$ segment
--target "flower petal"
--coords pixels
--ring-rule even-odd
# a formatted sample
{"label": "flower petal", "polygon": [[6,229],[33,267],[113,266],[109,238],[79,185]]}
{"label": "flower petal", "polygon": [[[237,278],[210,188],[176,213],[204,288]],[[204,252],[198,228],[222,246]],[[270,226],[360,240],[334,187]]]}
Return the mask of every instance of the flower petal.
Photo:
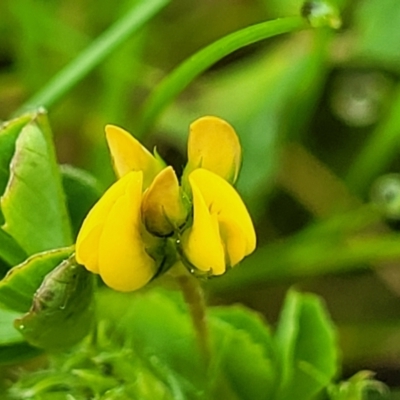
{"label": "flower petal", "polygon": [[185,231],[182,237],[182,247],[185,255],[189,262],[202,271],[212,271],[212,275],[220,275],[224,273],[226,268],[225,264],[224,249],[220,237],[217,216],[210,214],[208,207],[196,183],[192,183],[193,203],[193,222],[192,227]]}
{"label": "flower petal", "polygon": [[235,221],[224,219],[219,219],[219,225],[221,238],[225,246],[225,252],[228,266],[232,267],[236,265],[247,255],[246,246],[246,238],[241,228]]}
{"label": "flower petal", "polygon": [[127,184],[131,178],[130,176],[126,176],[112,185],[103,195],[90,211],[86,217],[78,234],[76,244],[76,258],[78,262],[86,267],[90,272],[99,273],[98,260],[98,252],[100,236],[102,231],[105,220],[110,210],[121,195],[125,192]]}
{"label": "flower petal", "polygon": [[189,177],[189,181],[192,187],[197,187],[201,193],[206,205],[210,210],[211,214],[217,214],[220,221],[233,221],[242,230],[245,243],[246,255],[254,251],[256,244],[256,236],[251,218],[240,196],[234,188],[226,181],[219,176],[207,170],[200,168],[192,172]]}
{"label": "flower petal", "polygon": [[141,234],[141,215],[140,211],[142,196],[142,172],[130,172],[131,178],[126,186],[126,190],[124,194],[117,199],[106,218],[100,240],[99,247],[99,268],[101,276],[105,283],[110,287],[116,290],[125,292],[135,290],[140,288],[150,281],[157,271],[156,262],[146,253],[145,246]]}
{"label": "flower petal", "polygon": [[188,141],[188,164],[184,175],[189,175],[195,168],[203,168],[213,172],[232,183],[236,181],[239,171],[241,163],[241,148],[238,137],[232,126],[225,121],[219,118],[211,116],[208,116],[198,119],[190,125],[190,133]]}
{"label": "flower petal", "polygon": [[145,225],[148,231],[158,236],[166,236],[170,234],[175,230],[182,226],[186,220],[188,213],[181,194],[178,180],[172,167],[167,167],[156,176],[151,185],[145,193],[142,202],[142,214]]}
{"label": "flower petal", "polygon": [[107,125],[105,129],[106,131],[106,136],[112,157],[115,171],[118,177],[121,177],[131,171],[143,171],[143,187],[147,188],[156,175],[162,170],[163,166],[161,161],[157,159],[137,140],[130,134],[122,128],[112,125]]}

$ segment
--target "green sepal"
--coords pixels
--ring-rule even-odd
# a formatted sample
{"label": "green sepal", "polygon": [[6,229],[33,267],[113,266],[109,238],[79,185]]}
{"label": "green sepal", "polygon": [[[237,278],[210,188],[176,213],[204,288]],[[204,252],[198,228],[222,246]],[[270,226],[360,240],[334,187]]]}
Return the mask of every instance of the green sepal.
{"label": "green sepal", "polygon": [[47,350],[53,350],[70,347],[80,341],[88,334],[93,322],[93,309],[91,305],[93,296],[94,282],[94,275],[86,270],[83,266],[76,263],[74,255],[61,263],[47,275],[36,292],[29,312],[20,318],[16,319],[14,325],[22,334],[29,344]]}
{"label": "green sepal", "polygon": [[39,287],[47,274],[53,270],[57,265],[70,256],[73,250],[72,246],[55,250],[47,251],[32,256],[22,263],[16,266],[10,270],[4,279],[0,281],[0,304],[12,310],[23,312],[27,312],[31,306],[33,297],[36,291]]}

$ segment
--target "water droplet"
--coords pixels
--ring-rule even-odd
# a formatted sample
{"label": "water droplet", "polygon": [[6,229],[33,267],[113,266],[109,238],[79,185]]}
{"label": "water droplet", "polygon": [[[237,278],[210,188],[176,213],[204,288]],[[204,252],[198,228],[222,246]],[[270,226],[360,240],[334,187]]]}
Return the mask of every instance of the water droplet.
{"label": "water droplet", "polygon": [[342,24],[338,9],[332,4],[326,0],[315,0],[311,1],[306,1],[303,5],[301,9],[301,15],[308,20],[312,27],[316,28],[321,27],[327,26],[336,29],[340,28]]}

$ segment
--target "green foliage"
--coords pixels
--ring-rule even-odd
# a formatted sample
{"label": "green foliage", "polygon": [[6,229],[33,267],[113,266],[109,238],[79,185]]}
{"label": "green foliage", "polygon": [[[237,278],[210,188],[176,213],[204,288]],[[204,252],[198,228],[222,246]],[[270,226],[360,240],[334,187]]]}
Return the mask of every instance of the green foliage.
{"label": "green foliage", "polygon": [[295,398],[310,399],[317,393],[327,386],[334,376],[337,369],[337,348],[334,330],[319,300],[312,295],[302,295],[290,290],[283,308],[277,329],[276,338],[276,344],[280,351],[280,360],[281,378],[277,399],[287,400]]}
{"label": "green foliage", "polygon": [[[52,2],[6,0],[0,3],[0,112],[3,119],[36,106],[49,106],[57,136],[53,138],[43,112],[32,112],[0,126],[0,275],[10,274],[0,281],[0,366],[0,397],[11,399],[214,399],[289,399],[373,400],[390,396],[384,386],[364,371],[344,382],[335,383],[339,368],[339,336],[346,371],[379,367],[381,371],[398,370],[398,262],[400,255],[396,198],[382,190],[371,204],[367,194],[378,176],[399,173],[399,33],[400,9],[396,0],[335,1],[267,0],[200,2],[189,0],[127,0],[116,4],[108,1]],[[185,305],[176,294],[151,290],[132,296],[100,292],[95,329],[84,342],[56,354],[53,349],[79,340],[87,331],[91,284],[84,270],[73,289],[70,278],[59,280],[57,266],[69,257],[73,240],[88,210],[111,180],[108,156],[102,138],[103,124],[113,122],[125,127],[153,144],[155,134],[161,157],[179,151],[190,122],[204,114],[223,116],[238,130],[244,150],[244,164],[238,187],[258,226],[258,251],[225,276],[204,285],[212,302],[244,301],[267,314],[276,315],[282,283],[284,291],[292,284],[323,294],[335,319],[335,329],[318,297],[289,291],[275,330],[270,328],[258,314],[240,306],[210,307],[207,313],[212,357],[208,360],[198,349],[198,343]],[[79,169],[57,166],[53,139],[61,161],[90,168],[101,182]],[[12,324],[28,311],[24,320],[31,329],[25,339]],[[57,294],[47,310],[32,308],[48,292]],[[318,25],[339,26],[338,8],[344,25],[338,33]],[[31,361],[33,373],[23,369],[25,360]],[[45,357],[49,367],[43,369],[37,356]],[[278,38],[278,33],[304,31]]]}
{"label": "green foliage", "polygon": [[[73,350],[53,357],[50,368],[38,372],[22,374],[18,382],[9,389],[7,398],[30,399],[45,399],[69,394],[80,400],[87,396],[98,399],[138,398],[143,399],[200,399],[209,400],[221,398],[232,399],[281,399],[280,388],[282,380],[295,389],[300,377],[301,363],[310,362],[306,372],[312,371],[312,378],[324,376],[324,381],[305,380],[295,398],[299,400],[311,399],[310,394],[316,392],[329,384],[336,369],[335,343],[331,340],[334,332],[322,304],[316,296],[291,291],[287,298],[278,332],[274,335],[259,315],[243,307],[224,307],[210,308],[207,318],[211,340],[211,357],[208,362],[202,357],[185,304],[177,293],[154,290],[129,296],[107,291],[100,292],[97,300],[98,326],[93,336]],[[285,376],[279,365],[285,357],[279,343],[283,327],[292,324],[296,327],[296,337],[290,337],[297,354],[290,360],[286,358],[285,367],[297,372],[293,376]],[[304,336],[309,339],[314,348],[304,356]],[[288,307],[299,309],[296,315],[288,315]]]}

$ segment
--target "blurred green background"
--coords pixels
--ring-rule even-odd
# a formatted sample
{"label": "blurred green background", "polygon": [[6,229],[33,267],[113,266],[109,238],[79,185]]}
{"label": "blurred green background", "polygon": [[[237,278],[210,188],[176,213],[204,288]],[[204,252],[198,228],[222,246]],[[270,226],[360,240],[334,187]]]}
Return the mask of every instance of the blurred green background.
{"label": "blurred green background", "polygon": [[[400,157],[400,49],[400,5],[397,0],[337,0],[343,23],[338,32],[327,29],[308,30],[263,41],[240,50],[221,60],[188,86],[160,116],[141,138],[150,149],[156,145],[160,154],[180,172],[185,162],[185,145],[190,122],[203,115],[216,115],[229,121],[236,129],[243,145],[244,159],[238,187],[255,220],[259,244],[257,252],[224,277],[204,283],[210,304],[243,303],[265,314],[272,325],[276,319],[285,293],[290,285],[321,294],[339,330],[345,377],[361,369],[371,369],[377,372],[377,379],[400,388],[400,222]],[[119,125],[135,134],[146,98],[177,65],[200,49],[227,34],[255,23],[279,17],[299,15],[303,2],[299,0],[173,0],[151,22],[130,38],[48,110],[55,138],[59,161],[87,169],[98,178],[104,190],[114,179],[103,134],[104,124],[111,123]],[[0,5],[0,119],[7,120],[62,68],[77,57],[91,42],[136,4],[133,0],[114,2],[102,0],[1,0]]]}

